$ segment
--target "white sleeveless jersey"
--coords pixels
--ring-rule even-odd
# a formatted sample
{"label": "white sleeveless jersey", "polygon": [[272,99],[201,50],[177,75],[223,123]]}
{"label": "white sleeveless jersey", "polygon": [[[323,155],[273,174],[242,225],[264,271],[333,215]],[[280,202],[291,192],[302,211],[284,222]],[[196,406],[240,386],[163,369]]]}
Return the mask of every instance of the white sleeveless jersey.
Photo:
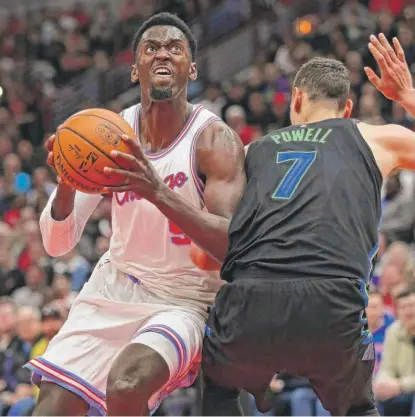
{"label": "white sleeveless jersey", "polygon": [[[184,303],[204,308],[213,302],[215,295],[221,284],[217,273],[202,271],[195,267],[190,259],[190,239],[175,225],[164,216],[153,204],[131,192],[114,194],[112,204],[112,221],[113,233],[110,244],[110,257],[116,268],[129,275],[154,293],[162,297],[167,297],[173,302]],[[199,105],[194,107],[193,111],[181,133],[168,148],[158,153],[147,153],[148,157],[158,174],[171,189],[193,205],[199,208],[203,208],[203,184],[197,175],[195,158],[196,142],[202,131],[211,123],[220,119]],[[135,105],[120,113],[133,128],[139,138],[139,115],[140,105]]]}

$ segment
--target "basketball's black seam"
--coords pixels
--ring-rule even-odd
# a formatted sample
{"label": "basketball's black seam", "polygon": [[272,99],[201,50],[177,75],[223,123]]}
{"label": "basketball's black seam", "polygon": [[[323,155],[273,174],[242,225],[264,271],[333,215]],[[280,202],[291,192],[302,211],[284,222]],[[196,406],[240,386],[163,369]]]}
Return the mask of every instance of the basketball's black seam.
{"label": "basketball's black seam", "polygon": [[66,129],[73,133],[77,135],[84,140],[91,146],[97,150],[104,155],[119,168],[124,169],[121,165],[119,165],[116,161],[112,159],[110,155],[108,155],[101,149],[87,139],[79,133],[71,128],[64,126],[59,130],[61,131]]}
{"label": "basketball's black seam", "polygon": [[91,179],[86,177],[80,173],[78,171],[76,168],[74,168],[65,156],[61,146],[60,144],[59,135],[59,131],[56,139],[57,139],[58,146],[61,154],[62,156],[65,160],[68,165],[79,175],[84,179],[86,179],[86,180],[96,184],[102,188],[105,186]]}
{"label": "basketball's black seam", "polygon": [[[109,123],[118,130],[121,134],[125,134],[120,128],[111,121],[101,116],[90,114],[82,114],[76,115],[76,114],[69,118],[68,120],[77,118],[78,117],[93,117],[107,121]],[[122,119],[129,125],[129,124],[123,117]],[[130,128],[133,130],[135,129]]]}

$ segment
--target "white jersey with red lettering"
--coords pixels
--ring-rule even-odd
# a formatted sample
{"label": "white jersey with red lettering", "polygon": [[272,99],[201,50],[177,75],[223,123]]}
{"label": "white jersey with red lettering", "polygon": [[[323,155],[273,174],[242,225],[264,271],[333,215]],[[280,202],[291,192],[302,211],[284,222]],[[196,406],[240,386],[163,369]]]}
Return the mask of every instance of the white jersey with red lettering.
{"label": "white jersey with red lettering", "polygon": [[[112,219],[113,232],[109,251],[111,261],[117,269],[133,277],[155,294],[185,300],[186,304],[190,303],[199,306],[211,304],[220,285],[217,275],[202,271],[193,265],[189,257],[190,240],[179,228],[168,219],[151,203],[132,192],[113,194]],[[182,131],[168,148],[156,153],[147,153],[148,158],[159,175],[169,187],[197,208],[203,208],[203,183],[198,176],[195,159],[196,143],[201,133],[210,123],[221,119],[199,105],[193,107],[192,113]],[[139,140],[140,103],[124,110],[121,114],[134,129]]]}
{"label": "white jersey with red lettering", "polygon": [[[42,379],[53,382],[83,398],[90,408],[89,415],[105,415],[107,410],[105,394],[108,376],[115,360],[129,344],[146,345],[159,354],[165,361],[169,369],[169,378],[163,387],[150,398],[148,405],[149,409],[155,409],[162,399],[178,387],[192,385],[200,365],[202,345],[209,305],[213,303],[215,295],[221,284],[217,273],[204,272],[193,266],[189,256],[190,240],[151,203],[131,193],[120,193],[113,196],[112,207],[112,224],[113,232],[109,252],[103,255],[91,276],[76,299],[66,322],[59,332],[50,342],[44,355],[34,359],[26,366],[33,371],[33,382],[39,385]],[[205,127],[219,118],[197,105],[182,131],[168,149],[148,156],[155,169],[169,187],[199,209],[203,206],[203,184],[198,177],[195,164],[196,141]],[[99,197],[92,195],[81,196],[77,193],[73,212],[60,223],[51,217],[52,196],[41,216],[41,229],[45,240],[49,246],[60,245],[59,254],[79,238],[88,217],[99,202]],[[136,105],[124,111],[123,115],[138,134],[140,105]],[[78,205],[80,200],[91,201],[89,209],[82,210]]]}

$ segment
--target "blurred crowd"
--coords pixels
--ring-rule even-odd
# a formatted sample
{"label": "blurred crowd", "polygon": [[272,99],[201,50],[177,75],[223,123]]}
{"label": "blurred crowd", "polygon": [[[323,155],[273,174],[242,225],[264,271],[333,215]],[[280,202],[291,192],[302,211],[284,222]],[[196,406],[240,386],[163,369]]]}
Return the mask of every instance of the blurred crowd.
{"label": "blurred crowd", "polygon": [[[81,1],[71,9],[45,8],[18,15],[8,14],[0,28],[0,415],[29,415],[37,395],[30,383],[30,374],[21,367],[29,359],[42,354],[50,340],[64,323],[73,300],[88,278],[96,262],[108,248],[111,235],[111,199],[104,199],[92,216],[78,246],[65,256],[55,259],[49,258],[43,247],[38,223],[40,214],[56,184],[54,173],[47,168],[43,143],[55,126],[51,126],[54,96],[78,74],[91,67],[104,68],[132,61],[130,46],[133,33],[140,23],[160,8],[174,12],[189,22],[224,2],[217,0],[170,1],[126,0],[116,14],[109,3],[99,3],[91,14]],[[261,0],[261,12],[254,17],[259,20],[256,56],[252,66],[222,83],[205,82],[203,96],[196,100],[224,119],[240,136],[245,145],[272,130],[289,125],[289,102],[292,79],[298,67],[316,54],[342,59],[350,70],[355,117],[372,124],[397,123],[415,130],[415,121],[400,107],[382,98],[366,80],[363,65],[375,66],[367,48],[368,35],[382,31],[389,39],[398,35],[410,66],[415,71],[415,6],[404,0],[369,0],[318,1],[319,11],[297,8],[299,2]],[[368,325],[374,335],[377,363],[374,387],[381,411],[386,415],[415,415],[415,277],[413,248],[415,223],[415,182],[413,173],[397,172],[385,183],[383,193],[383,219],[380,231],[379,258],[369,296]],[[306,380],[280,374],[270,383],[275,396],[275,406],[269,415],[327,415]],[[196,388],[175,393],[166,400],[158,413],[166,415],[197,415]],[[247,412],[260,415],[252,404],[247,403]]]}

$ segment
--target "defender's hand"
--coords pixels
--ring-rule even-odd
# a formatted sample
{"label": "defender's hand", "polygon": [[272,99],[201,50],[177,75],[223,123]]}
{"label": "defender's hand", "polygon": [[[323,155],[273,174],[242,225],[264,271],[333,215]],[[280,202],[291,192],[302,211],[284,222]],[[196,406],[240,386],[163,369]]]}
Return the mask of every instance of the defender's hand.
{"label": "defender's hand", "polygon": [[380,68],[381,77],[378,77],[372,69],[367,67],[364,68],[369,80],[385,97],[398,103],[404,100],[404,96],[409,92],[414,90],[410,71],[406,61],[404,52],[397,38],[393,38],[394,49],[389,43],[384,35],[380,34],[378,39],[373,34],[370,38],[369,49]]}
{"label": "defender's hand", "polygon": [[149,161],[136,139],[131,138],[123,134],[122,138],[130,147],[132,154],[129,154],[113,150],[110,154],[123,168],[118,169],[109,167],[104,168],[105,174],[115,174],[121,176],[124,180],[124,185],[105,187],[103,192],[122,192],[131,191],[144,198],[150,201],[154,200],[158,193],[165,185]]}

